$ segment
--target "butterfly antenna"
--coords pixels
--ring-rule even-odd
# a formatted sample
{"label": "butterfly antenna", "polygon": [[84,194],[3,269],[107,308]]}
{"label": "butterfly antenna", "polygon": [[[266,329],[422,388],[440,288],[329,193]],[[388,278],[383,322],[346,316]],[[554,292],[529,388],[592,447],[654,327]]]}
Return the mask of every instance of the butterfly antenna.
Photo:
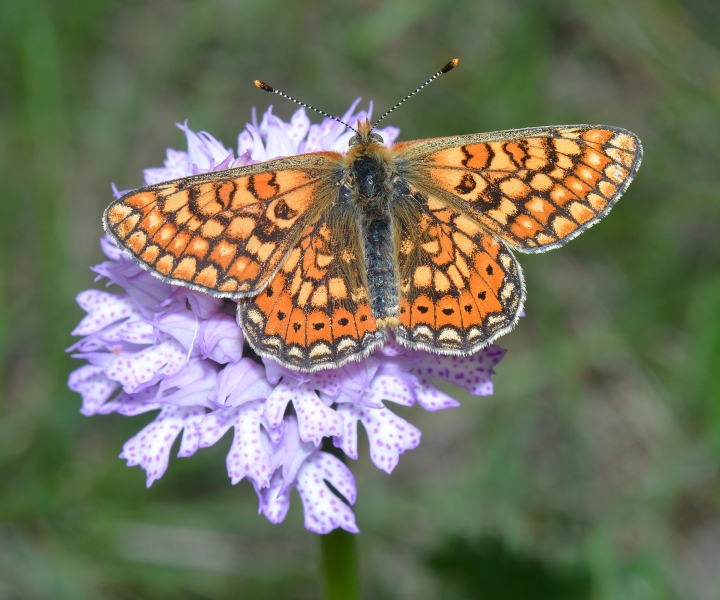
{"label": "butterfly antenna", "polygon": [[259,80],[255,80],[253,85],[264,91],[277,94],[297,104],[314,111],[338,122],[344,125],[358,134],[358,130],[338,118],[318,109],[297,100],[282,92]]}
{"label": "butterfly antenna", "polygon": [[436,73],[414,91],[405,97],[390,109],[383,114],[373,125],[373,129],[386,117],[406,101],[424,88],[441,75],[448,72],[458,65],[460,59],[454,58]]}

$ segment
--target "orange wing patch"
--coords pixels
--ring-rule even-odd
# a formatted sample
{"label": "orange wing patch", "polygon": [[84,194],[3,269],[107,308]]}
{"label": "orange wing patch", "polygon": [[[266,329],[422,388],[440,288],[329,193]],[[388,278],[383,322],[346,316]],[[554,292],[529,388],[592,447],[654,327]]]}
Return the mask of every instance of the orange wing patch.
{"label": "orange wing patch", "polygon": [[257,293],[277,270],[282,260],[293,247],[310,221],[328,206],[329,198],[317,192],[324,183],[323,177],[331,170],[339,155],[328,153],[283,159],[263,164],[185,178],[151,186],[129,193],[112,203],[105,212],[104,221],[107,232],[143,266],[159,275],[167,282],[190,287],[221,297],[237,297]]}
{"label": "orange wing patch", "polygon": [[513,327],[519,316],[525,297],[524,285],[519,265],[504,244],[471,220],[451,208],[435,197],[427,198],[412,189],[410,194],[399,195],[394,205],[395,237],[399,240],[398,267],[400,278],[399,324],[396,333],[397,339],[406,346],[447,354],[469,354],[484,346]]}
{"label": "orange wing patch", "polygon": [[403,145],[400,151],[414,158],[422,156],[422,170],[411,171],[407,178],[413,183],[433,190],[457,210],[467,213],[517,249],[524,252],[541,252],[561,246],[603,218],[631,182],[641,162],[642,150],[639,140],[632,133],[618,128],[583,126],[542,128],[447,138]]}
{"label": "orange wing patch", "polygon": [[[336,207],[331,217],[323,216],[307,227],[298,243],[289,254],[268,286],[257,297],[241,299],[238,305],[238,320],[245,332],[247,341],[261,355],[271,357],[286,366],[304,371],[313,371],[342,364],[353,358],[358,359],[368,354],[385,340],[385,330],[379,327],[370,307],[364,259],[357,251],[361,248],[358,225],[350,213],[344,214],[341,207]],[[342,239],[334,238],[333,231],[343,231]]]}

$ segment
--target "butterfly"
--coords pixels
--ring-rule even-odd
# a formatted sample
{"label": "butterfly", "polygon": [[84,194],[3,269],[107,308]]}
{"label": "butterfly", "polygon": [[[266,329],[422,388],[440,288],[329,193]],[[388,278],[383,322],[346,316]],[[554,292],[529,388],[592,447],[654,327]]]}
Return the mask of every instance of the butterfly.
{"label": "butterfly", "polygon": [[237,301],[237,320],[253,350],[295,370],[310,372],[339,366],[364,357],[386,341],[390,332],[401,345],[440,354],[470,355],[512,329],[518,320],[527,295],[522,270],[512,252],[537,253],[558,248],[602,219],[625,191],[641,165],[642,147],[637,136],[621,128],[598,125],[541,127],[409,141],[386,147],[368,120],[360,123],[346,153],[316,152],[154,184],[127,193],[108,206],[103,219],[106,232],[141,266],[166,282]]}

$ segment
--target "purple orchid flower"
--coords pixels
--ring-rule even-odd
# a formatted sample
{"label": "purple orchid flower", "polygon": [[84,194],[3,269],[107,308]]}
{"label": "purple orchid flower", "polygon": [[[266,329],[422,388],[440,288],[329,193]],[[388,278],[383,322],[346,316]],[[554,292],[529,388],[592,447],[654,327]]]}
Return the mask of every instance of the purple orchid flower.
{"label": "purple orchid flower", "polygon": [[[120,457],[146,470],[148,487],[166,472],[173,443],[182,434],[178,457],[189,457],[200,449],[214,444],[231,428],[235,431],[226,466],[233,485],[247,478],[257,491],[260,511],[273,523],[284,521],[293,488],[297,489],[304,508],[306,528],[322,534],[337,528],[358,532],[351,506],[356,500],[356,485],[350,469],[337,457],[321,449],[326,437],[349,458],[357,459],[357,427],[360,422],[368,434],[371,461],[379,468],[391,474],[402,453],[419,445],[421,432],[387,406],[418,404],[429,412],[458,406],[458,402],[434,386],[433,379],[442,379],[479,396],[492,394],[491,374],[506,351],[492,344],[469,357],[442,356],[403,348],[391,340],[364,360],[314,373],[295,372],[269,359],[258,360],[245,346],[243,334],[235,322],[235,302],[164,283],[139,267],[106,237],[100,241],[107,260],[93,268],[100,278],[120,288],[120,293],[92,289],[80,293],[76,299],[87,314],[72,333],[81,338],[68,350],[88,363],[69,375],[68,387],[81,394],[83,415],[118,413],[128,416],[159,410],[154,420],[124,444]],[[287,123],[272,114],[271,106],[258,124],[255,114],[238,139],[237,156],[207,132],[193,132],[186,123],[177,125],[187,136],[188,151],[169,150],[163,167],[144,170],[146,184],[263,161],[282,156],[324,150],[346,151],[352,132],[330,118],[313,125],[301,107]],[[355,112],[359,98],[342,118],[352,125],[368,117],[371,110]],[[396,127],[378,131],[390,146],[400,133]]]}

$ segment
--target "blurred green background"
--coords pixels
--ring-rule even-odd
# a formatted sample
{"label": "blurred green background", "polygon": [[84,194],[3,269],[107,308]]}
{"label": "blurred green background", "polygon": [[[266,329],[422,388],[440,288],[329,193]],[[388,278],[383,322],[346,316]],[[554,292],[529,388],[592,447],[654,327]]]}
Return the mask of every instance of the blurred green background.
{"label": "blurred green background", "polygon": [[365,597],[381,599],[720,599],[720,11],[717,0],[505,0],[232,1],[6,0],[0,3],[0,379],[0,599],[146,599],[317,598],[316,535],[304,531],[298,497],[285,523],[275,527],[256,515],[256,497],[247,483],[231,487],[223,465],[229,439],[188,459],[173,459],[165,477],[146,491],[143,472],[116,458],[123,443],[153,417],[81,417],[79,396],[65,389],[67,374],[81,364],[63,353],[82,314],[74,294],[95,284],[89,266],[100,261],[101,212],[111,199],[110,181],[121,189],[140,186],[142,168],[161,165],[166,147],[185,148],[184,136],[172,124],[185,119],[233,147],[252,110],[276,99],[276,113],[287,119],[295,107],[252,87],[255,77],[336,115],[360,95],[384,111],[455,55],[462,64],[389,118],[406,139],[551,124],[604,123],[630,128],[645,142],[645,162],[625,197],[603,223],[556,253],[520,257],[528,282],[527,318],[499,343],[511,350],[498,369],[495,396],[480,399],[459,394],[463,407],[431,416],[415,409],[401,412],[424,431],[421,447],[405,455],[391,477],[373,468],[365,451],[352,467],[359,483],[357,513]]}

